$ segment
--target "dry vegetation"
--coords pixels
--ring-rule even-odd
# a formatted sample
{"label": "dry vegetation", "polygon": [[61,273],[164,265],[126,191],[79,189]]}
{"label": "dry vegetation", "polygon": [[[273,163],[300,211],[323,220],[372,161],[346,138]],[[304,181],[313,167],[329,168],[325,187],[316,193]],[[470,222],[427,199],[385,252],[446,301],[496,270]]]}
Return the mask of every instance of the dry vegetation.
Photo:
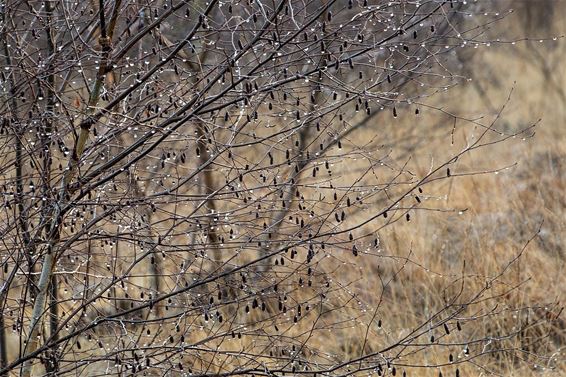
{"label": "dry vegetation", "polygon": [[[142,372],[151,375],[182,375],[192,368],[206,375],[262,363],[279,366],[280,359],[290,360],[282,369],[297,371],[313,359],[312,365],[333,366],[383,349],[418,332],[408,345],[384,351],[396,369],[383,362],[384,376],[407,370],[410,376],[480,376],[494,374],[517,377],[566,375],[566,321],[560,305],[566,298],[566,239],[566,71],[562,68],[566,53],[565,39],[551,40],[566,33],[566,1],[555,1],[551,15],[523,1],[512,2],[518,11],[502,20],[497,30],[507,30],[510,39],[536,35],[535,41],[498,44],[452,58],[473,81],[460,80],[456,86],[410,106],[397,107],[395,116],[387,110],[372,118],[372,123],[344,139],[340,150],[329,153],[336,187],[346,187],[355,181],[365,201],[353,200],[355,193],[346,191],[354,202],[341,226],[357,225],[373,211],[380,211],[387,199],[362,192],[377,180],[386,184],[400,171],[409,179],[390,190],[393,197],[472,143],[488,124],[514,137],[462,156],[450,165],[450,176],[428,181],[418,195],[419,211],[405,204],[379,226],[369,224],[358,227],[354,238],[345,233],[332,241],[333,252],[317,254],[312,267],[304,262],[305,246],[297,259],[283,253],[271,261],[273,276],[245,275],[259,284],[275,281],[285,288],[285,300],[270,290],[247,291],[243,275],[229,275],[215,283],[148,307],[142,293],[166,294],[229,267],[240,266],[258,257],[246,249],[236,256],[214,255],[210,267],[196,257],[216,251],[205,247],[211,235],[196,233],[189,242],[203,246],[194,249],[171,241],[171,250],[154,255],[160,263],[138,263],[132,271],[124,273],[134,257],[146,252],[157,235],[175,228],[175,236],[193,232],[192,224],[171,226],[170,213],[187,213],[197,206],[191,201],[156,202],[157,214],[148,205],[105,223],[105,230],[118,223],[146,221],[145,233],[132,232],[135,242],[117,261],[109,259],[118,253],[118,242],[93,247],[91,280],[104,282],[110,265],[115,276],[127,276],[126,287],[115,284],[111,297],[93,303],[63,336],[100,318],[141,305],[147,305],[118,325],[112,321],[81,334],[60,345],[66,352],[60,367],[71,371],[84,359],[90,360],[77,375],[135,375],[125,364],[134,364],[146,354],[165,365],[171,351],[171,367]],[[84,271],[86,263],[79,263],[87,241],[68,251],[58,268],[65,282],[60,285],[61,312],[73,312],[81,302],[75,298],[89,285],[82,277],[60,271]],[[259,221],[243,206],[237,224],[260,233],[263,219],[269,220],[271,213],[263,207]],[[118,201],[126,187],[135,199],[144,197],[144,184],[133,183],[124,177],[108,198]],[[20,331],[8,332],[8,361],[14,361],[21,352]],[[214,309],[200,311],[211,297],[221,299],[226,300],[223,322]],[[237,156],[244,162],[267,156],[249,148]],[[367,367],[361,359],[339,370],[342,375]],[[137,140],[129,134],[121,135],[113,153]],[[22,276],[11,297],[13,307],[26,288]],[[310,188],[303,203],[315,203],[323,190]],[[333,203],[321,201],[312,207],[331,216]],[[246,308],[259,296],[269,314]],[[237,202],[217,202],[216,211],[237,210]],[[174,173],[183,176],[195,169],[191,162],[177,167]],[[285,225],[281,233],[302,237],[293,224]],[[322,219],[309,221],[308,230],[328,226]],[[179,134],[193,134],[193,123],[179,129]],[[304,174],[303,186],[320,181]],[[122,341],[120,352],[113,353],[115,339]],[[461,308],[450,301],[457,294],[459,302],[467,302]],[[200,145],[191,141],[182,146],[193,150]],[[380,164],[384,169],[374,176],[371,168]],[[289,314],[279,318],[282,301]],[[207,198],[206,188],[199,188],[196,195]],[[216,185],[223,183],[224,175],[215,175]],[[175,272],[181,263],[187,263],[182,274]],[[187,250],[198,255],[188,263]],[[44,366],[35,366],[35,374],[42,375]],[[357,258],[352,258],[352,244],[357,245]],[[186,344],[189,351],[170,350]],[[25,308],[26,326],[32,306]],[[210,218],[200,212],[199,218],[204,223]],[[290,324],[293,317],[301,317],[296,326]],[[400,215],[394,224],[389,223],[398,211]],[[48,339],[46,323],[42,340]],[[216,135],[220,139],[225,136],[220,129]],[[520,132],[534,123],[537,127]],[[182,316],[175,309],[185,308]],[[9,327],[16,321],[8,317]],[[143,345],[138,357],[136,347]]]}
{"label": "dry vegetation", "polygon": [[[384,253],[412,252],[413,266],[408,266],[392,286],[385,312],[393,315],[382,314],[391,328],[411,327],[413,318],[443,305],[440,292],[448,281],[462,269],[465,260],[467,270],[480,276],[491,276],[518,252],[540,227],[537,237],[530,242],[521,259],[505,279],[506,285],[523,284],[521,290],[507,295],[498,302],[499,308],[504,315],[486,320],[482,325],[466,329],[472,332],[484,330],[493,333],[516,327],[519,323],[550,314],[542,304],[540,310],[516,311],[508,309],[526,307],[532,303],[564,302],[566,281],[565,265],[566,203],[566,105],[564,94],[566,72],[560,66],[566,54],[565,44],[557,42],[544,44],[537,41],[518,43],[513,47],[482,49],[462,63],[470,65],[476,82],[460,86],[435,99],[434,103],[446,110],[467,117],[493,117],[504,104],[509,90],[514,89],[499,122],[507,131],[542,118],[533,138],[525,140],[518,138],[485,153],[477,153],[457,162],[454,172],[503,170],[479,176],[465,177],[439,184],[429,200],[442,201],[446,206],[467,211],[450,213],[422,212],[408,223],[391,228],[381,234]],[[515,341],[533,353],[540,351],[551,356],[545,364],[518,364],[514,358],[499,357],[492,360],[496,371],[506,376],[566,375],[565,349],[566,325],[563,315],[543,332],[528,332]],[[415,172],[424,173],[434,158],[438,160],[442,153],[434,154],[430,150],[442,152],[460,148],[478,130],[457,126],[453,138],[449,129],[433,127],[443,119],[433,115],[418,122],[412,129],[416,138],[425,128],[429,137],[423,142],[422,151],[411,163]],[[563,35],[566,16],[566,2],[554,2],[554,12],[546,12],[526,33]],[[513,32],[520,32],[517,27],[527,11],[528,2],[518,2],[518,14],[505,20],[505,25]],[[468,364],[465,375],[474,376],[487,373]],[[546,337],[542,350],[528,344],[539,337]],[[376,289],[374,282],[363,281],[359,284],[372,292]],[[430,353],[430,359],[445,358],[445,353]],[[416,124],[411,114],[402,124]],[[367,266],[360,267],[366,277],[372,275]],[[379,262],[371,262],[370,270],[374,269]],[[555,307],[550,312],[556,314],[560,307]],[[423,376],[436,375],[430,372],[423,372]]]}

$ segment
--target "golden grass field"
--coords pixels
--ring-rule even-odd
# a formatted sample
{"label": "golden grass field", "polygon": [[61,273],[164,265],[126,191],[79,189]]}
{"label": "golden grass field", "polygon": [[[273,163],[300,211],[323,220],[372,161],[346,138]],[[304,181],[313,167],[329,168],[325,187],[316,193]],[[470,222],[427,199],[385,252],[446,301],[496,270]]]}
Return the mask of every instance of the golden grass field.
{"label": "golden grass field", "polygon": [[[447,111],[468,118],[480,118],[487,123],[495,117],[512,90],[510,99],[496,124],[500,129],[515,130],[540,120],[535,129],[535,136],[524,140],[520,137],[467,156],[455,163],[453,173],[496,169],[513,166],[498,172],[457,178],[434,186],[434,194],[429,199],[444,208],[467,209],[464,213],[418,212],[410,223],[397,224],[380,234],[384,251],[394,250],[397,256],[412,250],[412,259],[423,266],[406,269],[399,279],[392,284],[387,298],[388,326],[397,330],[411,326],[411,318],[431,311],[442,304],[440,290],[453,274],[458,274],[465,260],[467,272],[483,276],[491,276],[513,257],[540,228],[540,232],[526,248],[521,260],[504,279],[510,285],[525,281],[521,289],[498,300],[500,307],[560,303],[566,301],[566,96],[566,70],[563,65],[566,58],[566,43],[560,38],[556,41],[525,41],[512,44],[481,48],[463,60],[474,79],[432,99],[433,103]],[[413,114],[397,121],[412,123],[412,136],[427,135],[426,140],[415,152],[409,166],[419,175],[427,172],[433,156],[437,161],[463,147],[478,130],[468,126],[456,126],[453,145],[449,118],[425,113],[417,124]],[[493,361],[493,370],[504,376],[566,376],[566,322],[563,313],[548,331],[550,335],[531,351],[553,355],[545,366],[504,358]],[[516,28],[524,14],[520,11],[506,18],[500,27],[508,28],[510,34],[558,37],[566,34],[566,1],[555,1],[553,20],[544,30]],[[497,320],[487,322],[484,327],[464,330],[496,332],[498,328],[512,329],[521,319],[515,315],[500,315]],[[462,370],[466,376],[488,375],[486,371],[468,364]],[[377,282],[365,278],[362,284],[370,291],[376,288]],[[430,352],[431,360],[442,361],[447,355]],[[421,376],[438,375],[438,371],[426,370]],[[525,334],[525,343],[541,334]],[[349,332],[353,345],[360,333]],[[516,2],[521,8],[526,2]],[[559,310],[560,304],[549,312]],[[361,133],[360,140],[368,137]]]}

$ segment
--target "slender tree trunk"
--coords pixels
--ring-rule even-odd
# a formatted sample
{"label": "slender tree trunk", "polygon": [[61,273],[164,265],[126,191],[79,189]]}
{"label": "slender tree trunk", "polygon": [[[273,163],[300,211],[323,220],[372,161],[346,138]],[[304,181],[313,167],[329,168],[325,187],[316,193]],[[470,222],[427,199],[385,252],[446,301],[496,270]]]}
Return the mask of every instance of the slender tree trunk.
{"label": "slender tree trunk", "polygon": [[[49,202],[46,198],[51,198],[50,188],[51,186],[51,161],[52,159],[50,151],[51,136],[53,131],[52,120],[54,108],[54,99],[55,77],[53,70],[56,51],[55,43],[52,34],[51,24],[53,15],[52,1],[44,1],[45,5],[47,22],[46,35],[50,65],[48,70],[47,83],[47,95],[46,99],[47,103],[43,129],[41,135],[41,144],[43,148],[43,170],[42,175],[43,183],[42,195],[45,200],[43,200],[43,214],[49,213]],[[49,334],[53,340],[57,340],[58,316],[58,284],[56,275],[51,276],[49,300]],[[56,350],[54,349],[46,364],[46,372],[51,375],[58,371],[58,356]]]}
{"label": "slender tree trunk", "polygon": [[[4,369],[7,365],[6,339],[4,315],[5,299],[3,296],[0,300],[0,368]],[[7,376],[7,372],[1,375],[3,376]]]}
{"label": "slender tree trunk", "polygon": [[[217,216],[217,208],[215,200],[211,199],[207,199],[206,207],[210,214],[208,221],[207,238],[209,245],[206,245],[213,250],[213,254],[214,262],[221,263],[222,256],[218,244],[218,240],[217,233],[215,229],[215,224],[214,217]],[[196,127],[198,140],[197,145],[199,149],[199,162],[202,166],[207,162],[209,157],[207,151],[207,136],[205,132],[205,125],[201,122],[197,122]],[[215,191],[215,187],[211,169],[207,168],[202,171],[204,189],[204,193],[207,198]]]}
{"label": "slender tree trunk", "polygon": [[[23,199],[23,148],[21,140],[22,136],[22,132],[19,124],[17,111],[18,107],[14,81],[13,70],[8,76],[6,81],[8,88],[9,98],[6,99],[11,119],[6,120],[8,130],[13,128],[15,151],[16,196],[15,197],[18,220],[18,226],[23,240],[26,245],[29,244],[29,236],[27,216]],[[6,333],[4,315],[4,308],[7,298],[9,289],[13,276],[11,278],[4,280],[3,290],[0,294],[0,367],[7,366]],[[8,38],[5,30],[2,36],[2,42],[6,67],[12,67],[11,55]],[[9,5],[5,3],[0,9],[1,13],[0,18],[2,24],[7,23],[6,12]],[[28,262],[28,268],[32,271],[33,265],[30,254],[24,251],[25,256]],[[28,279],[27,283],[29,288],[33,286]],[[15,271],[16,266],[14,266],[13,275]]]}
{"label": "slender tree trunk", "polygon": [[[50,225],[48,235],[49,242],[38,284],[38,293],[34,305],[24,354],[28,355],[37,349],[39,342],[38,338],[40,327],[40,322],[48,294],[50,282],[52,281],[54,268],[57,260],[57,254],[56,246],[59,240],[59,231],[63,218],[62,209],[66,204],[69,193],[69,186],[78,171],[78,167],[90,133],[91,122],[82,122],[80,132],[70,157],[67,169],[62,179],[59,193],[54,211],[48,222]],[[92,114],[99,101],[102,86],[109,69],[109,58],[111,50],[111,40],[107,33],[106,23],[103,0],[99,0],[100,34],[99,43],[102,48],[102,60],[93,86],[90,95],[86,113],[87,117]],[[33,362],[29,360],[22,365],[21,377],[31,377]],[[122,2],[118,0],[115,5],[110,24],[112,29],[115,25],[118,10]],[[51,330],[56,332],[57,328]]]}

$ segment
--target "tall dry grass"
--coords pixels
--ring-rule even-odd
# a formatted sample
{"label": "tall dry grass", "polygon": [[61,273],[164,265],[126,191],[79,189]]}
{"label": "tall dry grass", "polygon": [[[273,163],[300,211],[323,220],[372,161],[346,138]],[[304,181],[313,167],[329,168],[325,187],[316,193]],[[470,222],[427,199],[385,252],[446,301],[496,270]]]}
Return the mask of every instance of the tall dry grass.
{"label": "tall dry grass", "polygon": [[[560,313],[560,306],[551,305],[566,300],[566,243],[566,72],[563,63],[566,58],[566,44],[560,38],[541,42],[537,39],[501,46],[484,47],[460,58],[474,81],[464,83],[427,103],[446,112],[488,123],[505,107],[495,127],[507,133],[537,122],[533,138],[513,138],[493,148],[468,155],[455,163],[452,169],[454,179],[433,185],[424,193],[425,203],[438,210],[417,212],[410,221],[387,228],[379,235],[381,246],[377,255],[365,255],[359,264],[346,266],[350,274],[343,279],[350,282],[356,274],[365,278],[355,281],[356,291],[366,291],[359,300],[368,306],[368,311],[335,338],[343,340],[327,351],[354,357],[361,354],[359,338],[364,337],[377,301],[381,283],[378,276],[400,270],[384,292],[378,315],[383,321],[382,329],[372,328],[364,350],[378,349],[383,339],[392,338],[417,324],[419,319],[442,307],[444,289],[465,270],[468,277],[466,288],[471,292],[481,289],[485,278],[496,274],[524,248],[521,259],[504,275],[499,289],[521,287],[497,299],[497,307],[478,305],[478,312],[497,311],[498,315],[487,317],[471,328],[463,327],[465,333],[498,334],[511,331],[538,318],[554,317]],[[451,118],[425,108],[418,119],[410,111],[396,119],[386,114],[357,136],[357,142],[370,139],[378,132],[396,140],[399,134],[411,143],[411,159],[407,168],[418,176],[424,174],[434,163],[461,149],[477,135],[480,129],[459,121],[451,128]],[[523,349],[521,357],[503,354],[482,359],[482,366],[471,363],[460,367],[461,375],[472,376],[488,375],[491,371],[505,376],[566,375],[566,321],[562,315],[551,324],[525,331],[505,346]],[[519,10],[502,22],[511,35],[560,36],[566,34],[566,1],[555,1],[553,12],[535,15],[534,4],[515,2]],[[432,364],[447,361],[446,349],[435,351],[434,347],[424,354]],[[405,152],[402,141],[392,154],[401,158]],[[438,370],[422,370],[422,376],[438,375]],[[543,362],[533,359],[534,353],[547,355]],[[463,357],[462,348],[452,350],[459,358]],[[532,310],[521,310],[530,305],[539,306]],[[471,172],[486,172],[479,175],[465,176]],[[412,140],[421,138],[415,149]]]}

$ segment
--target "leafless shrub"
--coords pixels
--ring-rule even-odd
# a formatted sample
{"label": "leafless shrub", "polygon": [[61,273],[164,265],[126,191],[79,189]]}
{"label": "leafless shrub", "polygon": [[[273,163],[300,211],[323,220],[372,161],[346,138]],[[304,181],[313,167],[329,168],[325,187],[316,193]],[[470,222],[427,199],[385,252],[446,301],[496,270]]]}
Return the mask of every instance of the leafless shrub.
{"label": "leafless shrub", "polygon": [[[452,66],[454,51],[490,43],[481,39],[484,27],[500,17],[457,1],[257,1],[41,2],[9,0],[2,7],[2,178],[1,319],[2,373],[19,373],[23,376],[80,374],[211,375],[352,374],[405,375],[424,367],[457,373],[467,362],[482,367],[491,356],[520,355],[547,333],[534,331],[557,319],[557,311],[531,307],[486,309],[485,302],[495,303],[518,289],[522,283],[507,278],[524,249],[492,276],[474,276],[463,265],[438,287],[434,305],[424,296],[416,327],[394,328],[383,314],[400,289],[391,285],[397,278],[411,284],[405,273],[431,273],[407,255],[380,253],[379,231],[410,220],[419,211],[444,210],[425,200],[437,182],[486,172],[454,171],[453,164],[461,157],[532,133],[532,126],[509,134],[498,130],[498,117],[489,122],[449,115],[453,122],[442,126],[475,128],[477,137],[444,161],[434,161],[426,175],[413,173],[406,163],[424,135],[382,134],[381,122],[431,109],[425,99],[464,80]],[[492,318],[532,311],[544,314],[518,323],[513,330],[488,328]],[[368,279],[375,281],[375,292],[365,294],[359,285]],[[19,337],[8,356],[7,341],[10,331]],[[360,143],[355,137],[361,129],[374,136]],[[374,259],[382,260],[380,267],[362,268]],[[442,358],[427,359],[426,354],[443,354]],[[542,355],[528,353],[529,362]]]}

